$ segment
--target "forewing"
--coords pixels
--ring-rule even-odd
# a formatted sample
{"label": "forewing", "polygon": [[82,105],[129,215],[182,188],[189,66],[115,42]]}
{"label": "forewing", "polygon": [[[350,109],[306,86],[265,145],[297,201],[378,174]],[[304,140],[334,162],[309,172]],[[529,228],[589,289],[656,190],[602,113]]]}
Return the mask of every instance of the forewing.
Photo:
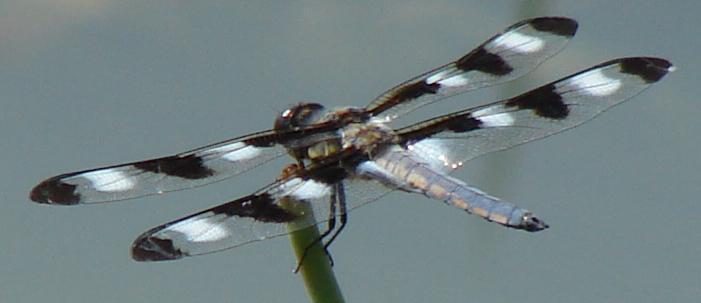
{"label": "forewing", "polygon": [[398,130],[402,142],[410,149],[433,162],[434,166],[450,170],[458,168],[463,162],[488,152],[504,149],[533,140],[551,135],[576,126],[593,118],[611,107],[631,98],[662,78],[674,69],[670,62],[664,59],[648,57],[632,57],[609,61],[541,87],[513,98],[435,118]]}
{"label": "forewing", "polygon": [[576,20],[560,17],[542,17],[522,21],[506,29],[456,61],[435,69],[403,83],[389,90],[378,97],[367,106],[367,110],[373,115],[387,121],[391,120],[403,114],[444,98],[475,89],[503,83],[521,77],[561,50],[574,35],[577,29]]}
{"label": "forewing", "polygon": [[223,180],[246,171],[281,155],[286,151],[279,143],[284,138],[294,138],[297,133],[282,134],[276,131],[266,131],[225,141],[176,155],[154,159],[58,175],[41,182],[30,192],[30,200],[41,203],[69,205],[88,203],[96,203],[130,199],[138,197],[191,188]]}

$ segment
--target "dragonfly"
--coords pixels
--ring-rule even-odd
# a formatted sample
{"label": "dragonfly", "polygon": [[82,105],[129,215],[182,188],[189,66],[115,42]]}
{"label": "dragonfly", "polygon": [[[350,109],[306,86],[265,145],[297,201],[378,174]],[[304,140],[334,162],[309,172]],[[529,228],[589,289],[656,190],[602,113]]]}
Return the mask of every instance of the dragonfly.
{"label": "dragonfly", "polygon": [[[292,160],[279,177],[253,193],[153,228],[138,236],[131,246],[132,259],[139,261],[172,260],[222,251],[249,243],[285,235],[296,230],[314,225],[327,226],[318,241],[326,240],[325,249],[348,223],[348,212],[394,191],[416,194],[451,205],[491,222],[510,228],[532,232],[542,231],[550,226],[530,211],[481,191],[451,175],[470,159],[558,133],[590,120],[612,107],[635,96],[673,71],[674,67],[668,60],[654,57],[624,57],[604,62],[514,97],[458,111],[402,127],[393,127],[392,123],[399,117],[430,104],[461,93],[504,83],[524,76],[565,47],[577,32],[578,22],[566,17],[539,17],[521,21],[505,29],[457,60],[429,71],[389,89],[363,107],[343,107],[328,110],[319,103],[303,102],[286,109],[276,117],[272,128],[170,156],[61,174],[44,180],[31,190],[29,198],[36,203],[62,205],[94,204],[130,199],[199,187],[236,176],[287,154]],[[309,206],[300,211],[299,205]]]}

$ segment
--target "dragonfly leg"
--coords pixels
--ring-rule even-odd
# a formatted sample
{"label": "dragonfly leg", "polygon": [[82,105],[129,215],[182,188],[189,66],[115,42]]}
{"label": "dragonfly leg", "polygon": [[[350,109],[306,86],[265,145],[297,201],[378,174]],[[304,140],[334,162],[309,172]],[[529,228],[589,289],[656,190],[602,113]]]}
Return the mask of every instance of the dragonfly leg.
{"label": "dragonfly leg", "polygon": [[324,245],[324,249],[330,260],[333,266],[333,260],[331,259],[331,255],[328,250],[328,249],[331,244],[343,230],[347,223],[348,216],[347,215],[347,208],[346,204],[344,187],[342,182],[339,182],[336,186],[336,194],[338,199],[339,209],[339,214],[340,226],[331,237]]}
{"label": "dragonfly leg", "polygon": [[[337,187],[335,187],[331,195],[329,202],[329,211],[328,216],[327,227],[325,231],[318,237],[313,241],[308,244],[305,248],[303,253],[298,262],[294,272],[295,273],[299,272],[301,266],[309,252],[312,247],[317,244],[321,242],[326,237],[335,229],[336,225],[336,205],[338,200],[337,195]],[[328,258],[329,258],[329,262],[333,265],[333,260],[330,255],[327,249],[327,245],[324,245],[324,251]],[[345,205],[342,206],[345,212]]]}

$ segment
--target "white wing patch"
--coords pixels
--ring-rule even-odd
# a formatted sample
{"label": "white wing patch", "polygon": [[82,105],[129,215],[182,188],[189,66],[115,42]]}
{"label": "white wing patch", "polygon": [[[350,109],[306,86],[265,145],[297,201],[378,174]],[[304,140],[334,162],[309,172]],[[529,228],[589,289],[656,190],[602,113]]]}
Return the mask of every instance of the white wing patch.
{"label": "white wing patch", "polygon": [[255,147],[251,146],[247,146],[243,148],[226,154],[225,153],[224,158],[232,162],[241,161],[252,159],[256,157],[261,154],[261,150]]}
{"label": "white wing patch", "polygon": [[513,32],[500,36],[490,43],[493,43],[500,47],[511,50],[515,52],[524,53],[530,53],[539,51],[544,48],[545,42],[541,38],[525,35],[517,32]]}
{"label": "white wing patch", "polygon": [[489,127],[497,127],[510,126],[514,124],[514,119],[511,114],[507,113],[499,113],[497,114],[489,115],[482,117],[477,118],[482,122],[484,126]]}
{"label": "white wing patch", "polygon": [[575,77],[564,83],[566,86],[568,82],[591,95],[596,96],[602,96],[611,95],[623,86],[622,80],[608,77],[599,68]]}
{"label": "white wing patch", "polygon": [[237,162],[252,159],[260,155],[262,151],[258,148],[246,144],[242,142],[238,142],[236,143],[215,148],[207,152],[207,154],[215,154],[222,153],[222,157],[228,161],[233,162]]}
{"label": "white wing patch", "polygon": [[304,180],[300,178],[294,178],[279,186],[279,192],[274,195],[278,197],[285,196],[292,196],[294,199],[302,201],[307,200],[319,199],[330,195],[332,189],[327,184],[311,180]]}
{"label": "white wing patch", "polygon": [[[430,84],[438,83],[443,86],[450,87],[458,87],[466,85],[469,83],[469,79],[462,74],[458,73],[454,69],[444,70],[425,79],[425,83]],[[451,77],[451,73],[453,74]]]}
{"label": "white wing patch", "polygon": [[444,86],[451,87],[458,87],[466,85],[469,83],[469,79],[462,75],[457,75],[446,79],[440,80],[438,83]]}
{"label": "white wing patch", "polygon": [[228,236],[229,232],[223,225],[212,217],[192,221],[186,220],[179,224],[171,226],[170,229],[184,235],[188,242],[212,242],[220,240]]}
{"label": "white wing patch", "polygon": [[433,84],[439,81],[444,80],[446,76],[450,73],[450,70],[444,70],[440,72],[430,76],[426,78],[425,82],[428,84]]}
{"label": "white wing patch", "polygon": [[473,112],[471,115],[473,117],[480,120],[486,127],[491,127],[510,126],[514,124],[514,119],[512,115],[504,112],[500,112],[504,108],[497,106],[490,106]]}
{"label": "white wing patch", "polygon": [[93,188],[98,191],[105,192],[120,192],[132,189],[137,184],[125,172],[114,169],[107,169],[85,173],[79,176],[85,178],[91,182]]}
{"label": "white wing patch", "polygon": [[489,106],[482,109],[477,110],[473,112],[472,111],[472,116],[476,118],[480,118],[480,120],[483,116],[487,116],[496,113],[498,114],[501,109],[501,107],[497,106]]}

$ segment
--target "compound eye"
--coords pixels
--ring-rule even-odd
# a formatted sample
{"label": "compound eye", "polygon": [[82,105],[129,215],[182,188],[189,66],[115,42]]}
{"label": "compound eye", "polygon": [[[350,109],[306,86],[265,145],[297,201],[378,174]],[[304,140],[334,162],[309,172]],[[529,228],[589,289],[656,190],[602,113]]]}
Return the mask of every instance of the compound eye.
{"label": "compound eye", "polygon": [[315,103],[301,103],[282,112],[276,119],[274,125],[274,129],[278,130],[287,129],[291,129],[302,126],[311,125],[319,120],[325,112],[324,108],[321,104]]}

